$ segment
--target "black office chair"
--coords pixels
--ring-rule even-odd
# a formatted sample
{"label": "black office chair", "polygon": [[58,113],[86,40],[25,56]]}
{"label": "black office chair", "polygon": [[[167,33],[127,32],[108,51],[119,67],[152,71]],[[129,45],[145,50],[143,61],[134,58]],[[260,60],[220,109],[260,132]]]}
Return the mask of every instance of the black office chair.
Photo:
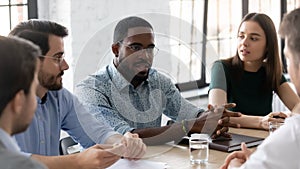
{"label": "black office chair", "polygon": [[69,136],[68,137],[62,138],[60,141],[59,147],[60,155],[65,155],[69,154],[67,150],[68,147],[73,146],[79,144],[77,143]]}

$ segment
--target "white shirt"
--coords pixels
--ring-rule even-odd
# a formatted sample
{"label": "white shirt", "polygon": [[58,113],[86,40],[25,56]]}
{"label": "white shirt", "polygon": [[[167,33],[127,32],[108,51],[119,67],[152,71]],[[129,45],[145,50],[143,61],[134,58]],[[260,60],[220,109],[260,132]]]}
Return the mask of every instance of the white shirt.
{"label": "white shirt", "polygon": [[0,128],[0,143],[1,141],[5,148],[6,148],[11,151],[16,152],[20,152],[20,149],[15,139],[8,134],[7,132]]}
{"label": "white shirt", "polygon": [[286,119],[284,125],[282,126],[271,135],[265,139],[265,140],[250,157],[239,169],[265,169],[269,168],[276,169],[300,169],[300,115],[296,115]]}
{"label": "white shirt", "polygon": [[46,169],[47,167],[39,162],[32,159],[21,154],[19,146],[17,144],[16,140],[7,133],[7,132],[0,128],[0,164],[1,164],[0,168],[3,169]]}

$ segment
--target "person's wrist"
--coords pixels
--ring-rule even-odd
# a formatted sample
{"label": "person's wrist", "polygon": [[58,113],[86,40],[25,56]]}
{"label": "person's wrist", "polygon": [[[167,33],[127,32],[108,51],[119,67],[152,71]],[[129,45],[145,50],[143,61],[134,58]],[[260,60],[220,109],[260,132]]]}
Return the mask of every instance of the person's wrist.
{"label": "person's wrist", "polygon": [[78,168],[84,168],[85,166],[82,162],[82,155],[86,155],[84,153],[80,152],[80,153],[68,155],[69,156],[65,159],[69,159],[67,160],[70,162],[64,163],[75,169]]}
{"label": "person's wrist", "polygon": [[188,128],[186,126],[187,121],[186,120],[182,120],[181,122],[181,126],[182,130],[185,134],[186,135],[188,135]]}
{"label": "person's wrist", "polygon": [[264,117],[259,117],[258,120],[258,127],[256,128],[263,129],[264,129],[264,127],[263,123]]}

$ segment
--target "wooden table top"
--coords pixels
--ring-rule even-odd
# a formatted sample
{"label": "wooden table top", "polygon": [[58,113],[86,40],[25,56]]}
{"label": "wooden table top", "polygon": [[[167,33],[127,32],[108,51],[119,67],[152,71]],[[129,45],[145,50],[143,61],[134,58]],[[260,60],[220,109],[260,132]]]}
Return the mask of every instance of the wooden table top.
{"label": "wooden table top", "polygon": [[[161,162],[163,162],[167,163],[168,169],[216,169],[220,167],[229,153],[214,150],[210,149],[209,152],[209,158],[208,163],[199,165],[194,165],[190,164],[188,146],[182,145],[162,145],[160,146],[149,146],[147,150],[147,152],[145,156],[146,160]],[[241,134],[251,136],[266,138],[269,134],[267,131],[250,129],[244,129],[230,128],[230,132],[233,133]],[[251,148],[254,149],[256,148]]]}

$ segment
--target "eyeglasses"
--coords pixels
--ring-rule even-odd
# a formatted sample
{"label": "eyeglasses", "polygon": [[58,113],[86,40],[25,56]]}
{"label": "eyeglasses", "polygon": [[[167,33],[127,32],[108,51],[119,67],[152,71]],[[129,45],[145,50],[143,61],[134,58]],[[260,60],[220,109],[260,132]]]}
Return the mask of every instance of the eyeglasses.
{"label": "eyeglasses", "polygon": [[54,60],[57,64],[61,65],[65,57],[65,54],[63,53],[58,53],[52,56],[42,55],[38,57],[45,58],[49,58]]}
{"label": "eyeglasses", "polygon": [[139,44],[133,44],[127,45],[121,42],[118,42],[118,43],[123,45],[124,46],[128,48],[132,51],[134,52],[138,52],[144,50],[146,50],[147,54],[154,56],[158,53],[159,49],[158,48],[154,46],[150,46],[146,48],[143,48],[143,46]]}

